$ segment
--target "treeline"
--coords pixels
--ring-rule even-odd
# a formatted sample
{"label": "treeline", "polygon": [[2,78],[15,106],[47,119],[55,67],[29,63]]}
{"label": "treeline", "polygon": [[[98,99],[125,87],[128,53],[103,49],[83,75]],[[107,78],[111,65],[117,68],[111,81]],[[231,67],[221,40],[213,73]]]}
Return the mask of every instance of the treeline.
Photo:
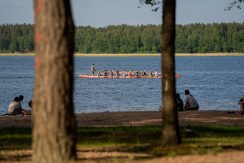
{"label": "treeline", "polygon": [[[84,27],[76,27],[76,38],[75,51],[82,53],[156,53],[160,52],[160,37],[161,29],[159,25],[142,25],[138,26],[122,25],[118,25],[116,26],[111,26],[96,28],[88,26]],[[222,52],[244,52],[244,23],[223,23],[219,24],[215,23],[216,24],[199,24],[177,25],[176,30],[176,53],[199,53]],[[25,52],[34,51],[33,32],[33,25],[25,24],[9,24],[5,25],[0,25],[0,52]]]}
{"label": "treeline", "polygon": [[34,51],[33,32],[34,34],[33,25],[27,24],[18,24],[14,25],[12,24],[8,24],[6,25],[0,25],[0,52],[25,52]]}

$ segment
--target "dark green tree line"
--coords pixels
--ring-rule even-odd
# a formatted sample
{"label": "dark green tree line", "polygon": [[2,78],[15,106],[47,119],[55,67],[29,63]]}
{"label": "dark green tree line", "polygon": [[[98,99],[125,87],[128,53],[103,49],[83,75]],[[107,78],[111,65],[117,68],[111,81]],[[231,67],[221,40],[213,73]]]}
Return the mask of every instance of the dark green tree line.
{"label": "dark green tree line", "polygon": [[33,36],[33,25],[27,24],[14,24],[16,25],[11,24],[8,24],[4,25],[0,25],[0,52],[18,52],[33,51],[34,47]]}
{"label": "dark green tree line", "polygon": [[[84,27],[80,26],[76,28],[76,36],[75,51],[81,53],[160,53],[160,41],[161,25],[142,25],[138,26],[122,25],[118,25],[116,26],[111,26],[96,28],[88,26]],[[176,53],[202,53],[225,52],[244,52],[244,23],[216,23],[212,24],[199,24],[177,25],[176,28]],[[34,51],[33,36],[33,26],[26,24],[15,24],[17,25],[8,24],[6,25],[0,25],[0,52],[21,52]]]}

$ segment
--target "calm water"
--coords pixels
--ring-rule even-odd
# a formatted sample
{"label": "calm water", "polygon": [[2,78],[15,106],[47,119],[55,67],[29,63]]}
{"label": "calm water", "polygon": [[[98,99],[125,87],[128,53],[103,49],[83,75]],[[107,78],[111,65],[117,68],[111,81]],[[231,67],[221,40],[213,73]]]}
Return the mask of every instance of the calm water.
{"label": "calm water", "polygon": [[[96,69],[130,70],[128,69],[153,70],[160,69],[160,57],[75,57],[75,86],[74,90],[75,108],[75,112],[91,112],[114,111],[127,111],[158,110],[161,101],[161,84],[160,79],[81,79],[77,77],[81,73],[89,73],[91,63],[95,63]],[[177,90],[184,99],[183,93],[185,89],[189,89],[199,102],[201,110],[238,109],[239,107],[237,103],[239,99],[244,93],[244,57],[176,57],[176,63],[177,73],[181,74],[181,78],[177,80]],[[26,107],[33,94],[34,80],[34,57],[0,57],[0,114],[6,113],[9,102],[16,96],[22,94],[25,96],[22,106]]]}

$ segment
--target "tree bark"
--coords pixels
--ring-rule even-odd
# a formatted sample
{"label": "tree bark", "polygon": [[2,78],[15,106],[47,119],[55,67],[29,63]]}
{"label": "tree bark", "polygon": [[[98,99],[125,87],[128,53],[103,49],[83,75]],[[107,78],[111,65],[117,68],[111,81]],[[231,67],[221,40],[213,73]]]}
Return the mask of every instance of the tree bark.
{"label": "tree bark", "polygon": [[162,65],[161,68],[163,73],[162,84],[163,88],[162,93],[162,100],[163,104],[162,113],[163,124],[162,137],[162,145],[168,146],[171,145],[176,145],[180,143],[179,125],[178,120],[178,114],[175,97],[176,92],[175,75],[175,20],[176,0],[163,0],[163,17],[162,34],[162,38],[161,61]]}
{"label": "tree bark", "polygon": [[71,160],[76,158],[75,141],[75,120],[73,108],[73,63],[74,41],[74,28],[69,0],[34,0],[35,16],[35,82],[33,106],[33,158],[32,156],[33,162],[44,163],[55,163],[67,160]]}

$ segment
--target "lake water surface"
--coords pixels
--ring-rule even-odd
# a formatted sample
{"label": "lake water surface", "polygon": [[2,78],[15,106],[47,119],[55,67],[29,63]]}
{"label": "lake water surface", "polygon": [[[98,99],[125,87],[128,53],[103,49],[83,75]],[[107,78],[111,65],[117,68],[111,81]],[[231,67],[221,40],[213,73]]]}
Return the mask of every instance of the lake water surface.
{"label": "lake water surface", "polygon": [[[161,83],[160,79],[82,79],[77,76],[81,73],[90,73],[90,65],[94,62],[96,69],[121,70],[125,69],[142,70],[160,70],[160,57],[75,57],[75,81],[74,94],[75,112],[92,112],[115,111],[140,111],[149,110],[153,111],[158,109],[161,104]],[[188,88],[198,101],[200,105],[200,110],[214,110],[239,109],[238,101],[244,93],[244,57],[176,57],[176,65],[177,73],[181,75],[181,78],[177,79],[177,90],[184,100],[184,90]],[[16,96],[21,94],[24,95],[23,107],[27,107],[27,102],[33,97],[34,77],[34,57],[2,56],[0,59],[0,114],[5,113],[11,100]]]}

